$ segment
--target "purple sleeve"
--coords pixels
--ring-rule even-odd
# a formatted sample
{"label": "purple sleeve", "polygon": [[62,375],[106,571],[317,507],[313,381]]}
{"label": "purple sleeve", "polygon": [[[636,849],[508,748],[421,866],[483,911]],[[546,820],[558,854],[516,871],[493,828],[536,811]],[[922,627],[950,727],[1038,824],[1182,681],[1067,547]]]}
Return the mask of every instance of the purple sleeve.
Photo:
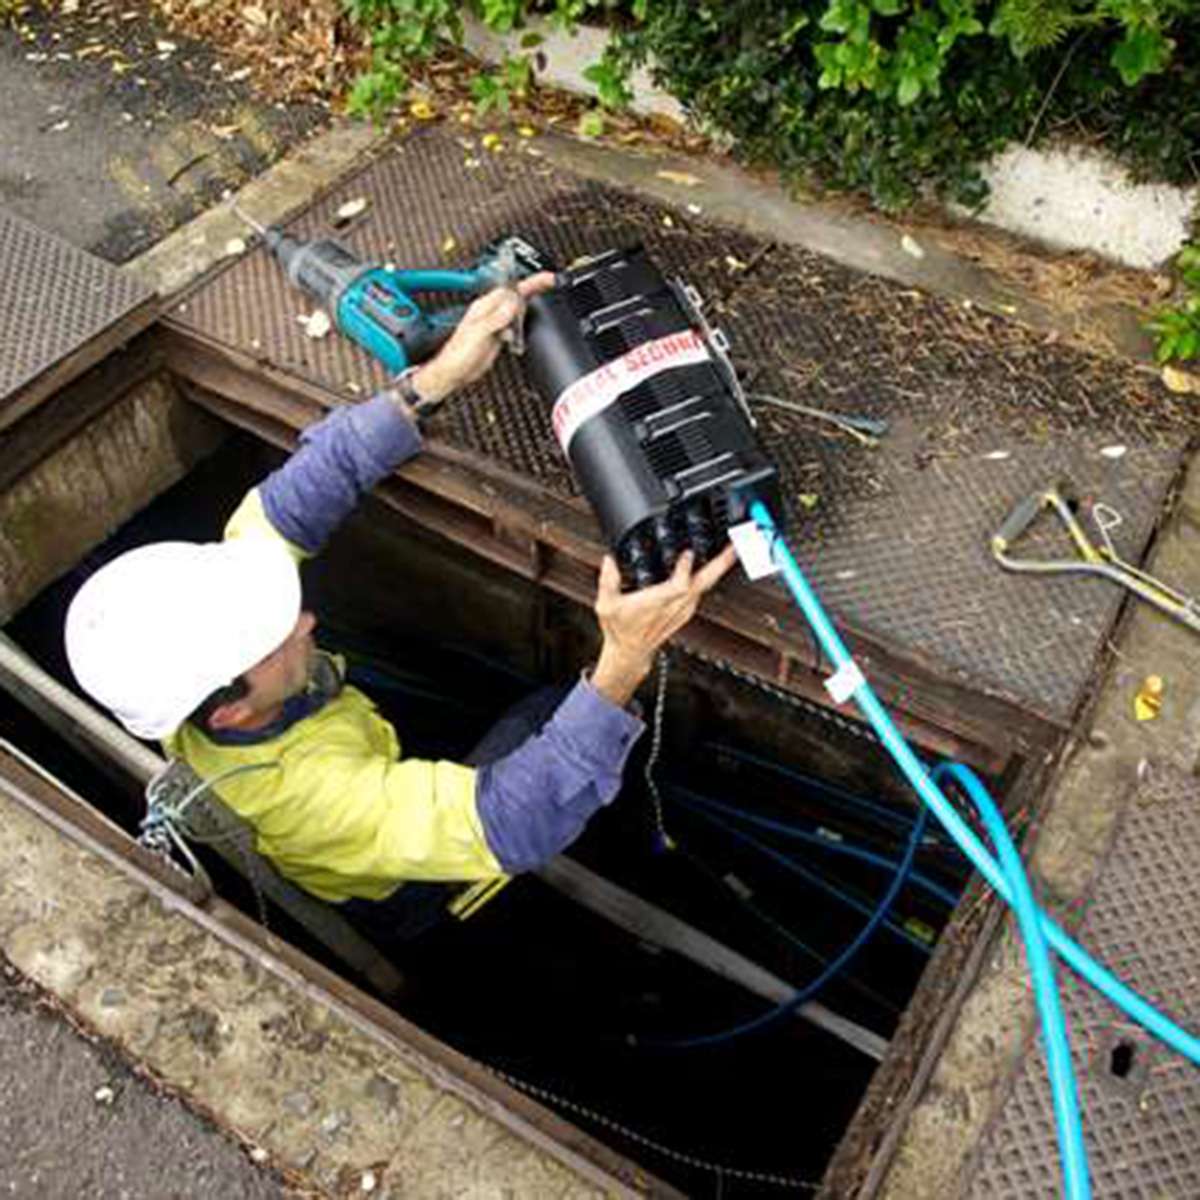
{"label": "purple sleeve", "polygon": [[596,810],[615,799],[628,753],[645,726],[639,719],[608,701],[587,682],[576,684],[540,732],[530,737],[509,754],[481,768],[477,780],[477,807],[488,845],[505,871],[510,874],[539,868],[570,844]]}
{"label": "purple sleeve", "polygon": [[293,545],[314,554],[355,507],[360,497],[421,448],[421,439],[415,423],[404,416],[389,393],[384,392],[363,403],[336,409],[304,432],[298,447],[285,464],[265,479],[259,489],[265,513],[277,531]]}

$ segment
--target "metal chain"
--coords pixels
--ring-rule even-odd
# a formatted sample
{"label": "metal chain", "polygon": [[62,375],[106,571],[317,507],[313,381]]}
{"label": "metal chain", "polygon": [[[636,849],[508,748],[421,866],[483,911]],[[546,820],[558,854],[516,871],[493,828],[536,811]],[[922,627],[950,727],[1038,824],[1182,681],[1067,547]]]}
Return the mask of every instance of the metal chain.
{"label": "metal chain", "polygon": [[836,727],[843,732],[872,744],[879,744],[879,739],[870,728],[839,713],[795,693],[790,692],[724,660],[689,647],[681,650],[689,657],[749,685],[790,707],[816,717]]}
{"label": "metal chain", "polygon": [[488,1070],[505,1082],[532,1097],[578,1115],[664,1157],[679,1163],[717,1176],[718,1180],[735,1179],[793,1189],[818,1190],[820,1183],[783,1175],[727,1166],[680,1151],[648,1137],[609,1117],[574,1101],[565,1098],[545,1088],[531,1084],[489,1065]]}
{"label": "metal chain", "polygon": [[665,711],[666,692],[669,669],[669,659],[666,651],[660,651],[657,661],[656,699],[652,721],[652,736],[651,745],[644,769],[644,779],[651,798],[655,823],[661,850],[676,849],[676,843],[666,830],[662,798],[655,774],[662,747]]}

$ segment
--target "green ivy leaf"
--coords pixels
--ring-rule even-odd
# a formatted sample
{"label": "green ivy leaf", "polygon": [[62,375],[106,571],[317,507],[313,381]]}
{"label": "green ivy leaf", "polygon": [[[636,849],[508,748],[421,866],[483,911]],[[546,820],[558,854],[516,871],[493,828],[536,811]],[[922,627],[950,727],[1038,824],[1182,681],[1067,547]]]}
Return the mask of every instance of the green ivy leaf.
{"label": "green ivy leaf", "polygon": [[1143,26],[1127,28],[1124,38],[1114,49],[1110,60],[1127,86],[1133,86],[1147,75],[1162,72],[1170,58],[1172,45],[1159,30]]}
{"label": "green ivy leaf", "polygon": [[897,99],[901,106],[908,106],[915,102],[921,92],[921,80],[914,74],[903,74],[900,79],[897,91]]}

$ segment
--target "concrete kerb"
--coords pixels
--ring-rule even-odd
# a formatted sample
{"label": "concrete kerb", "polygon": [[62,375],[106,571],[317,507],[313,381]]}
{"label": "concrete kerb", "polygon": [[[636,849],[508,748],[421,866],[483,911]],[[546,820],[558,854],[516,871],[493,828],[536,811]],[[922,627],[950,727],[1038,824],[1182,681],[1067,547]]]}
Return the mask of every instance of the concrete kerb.
{"label": "concrete kerb", "polygon": [[966,259],[939,242],[929,229],[913,237],[901,222],[878,216],[868,218],[846,212],[842,206],[793,199],[776,183],[724,162],[673,155],[639,153],[550,133],[534,143],[552,164],[634,191],[654,199],[744,229],[756,235],[810,250],[852,269],[876,275],[1008,318],[1042,331],[1074,340],[1084,327],[1106,340],[1116,351],[1136,359],[1149,360],[1151,345],[1142,327],[1143,314],[1130,307],[1084,304],[1072,314],[1057,310],[1021,284]]}
{"label": "concrete kerb", "polygon": [[[528,1125],[496,1098],[477,1091],[450,1070],[396,1038],[244,934],[248,921],[219,900],[204,911],[137,870],[116,853],[63,821],[51,821],[0,779],[0,816],[7,835],[0,845],[0,949],[15,967],[56,998],[90,1029],[113,1042],[195,1107],[269,1154],[278,1165],[303,1173],[327,1190],[341,1188],[371,1167],[381,1179],[381,1197],[458,1194],[473,1186],[488,1194],[590,1197],[639,1194]],[[73,879],[72,888],[47,888],[55,879]]]}
{"label": "concrete kerb", "polygon": [[[389,134],[369,124],[341,120],[289,154],[237,192],[239,207],[264,224],[278,223],[297,212],[388,142]],[[165,298],[179,292],[228,259],[241,253],[253,234],[228,204],[220,204],[200,215],[131,262],[128,267]]]}

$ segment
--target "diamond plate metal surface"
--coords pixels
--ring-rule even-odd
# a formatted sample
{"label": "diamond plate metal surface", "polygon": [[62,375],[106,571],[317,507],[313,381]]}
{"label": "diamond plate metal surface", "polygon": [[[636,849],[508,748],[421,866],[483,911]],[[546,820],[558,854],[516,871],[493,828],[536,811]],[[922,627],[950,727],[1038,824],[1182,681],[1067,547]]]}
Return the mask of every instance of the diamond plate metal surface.
{"label": "diamond plate metal surface", "polygon": [[0,207],[0,379],[0,410],[24,387],[144,304],[152,296],[132,275],[72,246]]}
{"label": "diamond plate metal surface", "polygon": [[[291,228],[302,234],[327,233],[337,206],[353,196],[369,199],[362,223],[338,235],[361,255],[409,266],[464,265],[491,237],[520,232],[559,261],[639,240],[665,269],[685,275],[707,298],[715,321],[727,328],[750,389],[823,408],[887,417],[892,427],[880,446],[870,450],[824,424],[762,405],[761,434],[783,471],[793,516],[792,543],[838,617],[897,652],[983,693],[1004,696],[1054,724],[1068,725],[1122,598],[1115,586],[1080,579],[1032,580],[1007,575],[989,558],[987,540],[1019,498],[1039,486],[1069,476],[1079,492],[1118,507],[1126,520],[1116,540],[1130,561],[1140,561],[1187,440],[1190,417],[1153,379],[1128,364],[1061,345],[1000,319],[843,268],[817,255],[765,242],[581,177],[519,152],[491,156],[442,133],[428,132],[403,143],[306,212]],[[384,383],[383,370],[344,338],[306,339],[298,319],[308,307],[261,250],[238,263],[185,302],[173,320],[352,399]],[[525,384],[518,365],[505,355],[490,380],[444,412],[436,436],[492,458],[561,495],[574,495],[573,485],[535,394]]]}
{"label": "diamond plate metal surface", "polygon": [[[1076,1074],[1080,1086],[1084,1129],[1096,1200],[1183,1200],[1200,1195],[1200,1071],[1152,1039],[1065,968],[1060,975]],[[1200,1028],[1200,853],[1200,780],[1164,767],[1140,787],[1125,813],[1077,940],[1124,977],[1136,979],[1139,990],[1193,1033]],[[975,1200],[1051,1200],[1062,1193],[1051,1099],[1039,1042],[1031,1036],[1011,1092],[978,1150],[964,1194]]]}

